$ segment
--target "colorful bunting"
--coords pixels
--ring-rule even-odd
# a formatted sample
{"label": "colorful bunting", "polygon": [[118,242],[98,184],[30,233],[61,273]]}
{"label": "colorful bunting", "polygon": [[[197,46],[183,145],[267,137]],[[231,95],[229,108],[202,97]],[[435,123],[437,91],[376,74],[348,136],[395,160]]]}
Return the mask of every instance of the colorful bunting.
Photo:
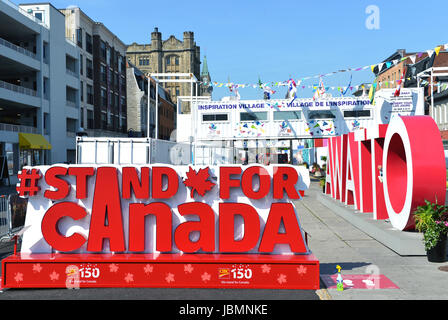
{"label": "colorful bunting", "polygon": [[[357,89],[361,86],[351,86],[351,80],[348,86],[343,87],[339,86],[331,87],[325,87],[320,82],[319,86],[310,86],[300,85],[300,82],[306,80],[320,78],[322,83],[322,77],[336,74],[336,73],[352,71],[361,71],[370,68],[372,72],[378,67],[378,71],[382,71],[385,64],[387,69],[409,58],[414,65],[417,57],[420,58],[426,52],[430,58],[435,53],[437,57],[442,49],[447,50],[448,48],[448,43],[438,46],[437,47],[408,56],[393,60],[369,65],[363,67],[343,69],[324,74],[300,78],[301,79],[293,80],[292,78],[287,81],[279,81],[262,83],[260,79],[258,79],[258,84],[237,84],[213,82],[199,82],[203,85],[206,85],[218,87],[227,87],[238,96],[238,88],[244,88],[248,87],[257,88],[261,88],[265,90],[265,95],[267,92],[269,96],[276,92],[267,85],[278,86],[287,86],[291,97],[297,97],[297,89],[300,88],[304,89],[306,88],[310,88],[316,91],[314,94],[320,96],[327,90],[331,88],[332,90],[337,89],[340,93],[344,95],[350,87],[351,91],[353,88]],[[376,84],[372,90],[376,90],[377,86],[382,84],[380,82],[376,82]],[[403,78],[395,81],[398,83],[402,81],[404,77]],[[405,79],[410,80],[410,77]],[[389,82],[394,83],[394,81],[390,81]]]}

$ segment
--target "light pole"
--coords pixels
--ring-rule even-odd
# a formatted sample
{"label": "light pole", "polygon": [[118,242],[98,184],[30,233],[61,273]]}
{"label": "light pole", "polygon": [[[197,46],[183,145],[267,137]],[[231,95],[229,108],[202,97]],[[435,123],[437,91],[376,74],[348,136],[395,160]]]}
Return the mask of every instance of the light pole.
{"label": "light pole", "polygon": [[148,84],[147,105],[147,138],[150,138],[150,98],[151,100],[150,93],[151,83],[151,79],[148,74],[147,78]]}

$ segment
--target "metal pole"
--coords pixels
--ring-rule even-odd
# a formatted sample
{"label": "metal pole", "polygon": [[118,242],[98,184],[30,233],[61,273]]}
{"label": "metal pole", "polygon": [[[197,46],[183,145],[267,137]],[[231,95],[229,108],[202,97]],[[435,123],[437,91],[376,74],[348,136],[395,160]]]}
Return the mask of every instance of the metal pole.
{"label": "metal pole", "polygon": [[195,147],[196,145],[195,140],[195,136],[196,118],[195,120],[196,115],[195,110],[194,110],[192,105],[193,103],[193,80],[190,74],[190,81],[191,85],[190,92],[190,114],[192,118],[191,123],[191,142],[193,145],[192,163],[194,166],[195,162],[195,158],[196,152]]}
{"label": "metal pole", "polygon": [[[434,112],[434,101],[433,92],[434,86],[433,81],[434,83],[433,74],[433,70],[431,67],[431,107],[433,114]],[[435,115],[433,115],[433,119],[435,120]]]}
{"label": "metal pole", "polygon": [[149,127],[150,129],[150,123],[149,119],[151,114],[151,77],[148,77],[148,110],[147,114],[148,113],[146,121],[146,137],[149,138],[150,138],[150,132]]}
{"label": "metal pole", "polygon": [[158,90],[159,84],[157,80],[156,81],[156,98],[155,115],[155,139],[158,139]]}

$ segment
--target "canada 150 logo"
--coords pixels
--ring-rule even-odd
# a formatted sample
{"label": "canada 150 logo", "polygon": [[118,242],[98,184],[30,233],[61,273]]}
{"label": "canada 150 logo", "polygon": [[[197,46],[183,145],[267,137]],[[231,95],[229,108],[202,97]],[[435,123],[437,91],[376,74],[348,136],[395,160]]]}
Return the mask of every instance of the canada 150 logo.
{"label": "canada 150 logo", "polygon": [[230,267],[222,268],[218,268],[218,278],[221,280],[242,280],[240,281],[248,280],[252,279],[253,275],[253,272],[251,268],[247,265],[233,265]]}

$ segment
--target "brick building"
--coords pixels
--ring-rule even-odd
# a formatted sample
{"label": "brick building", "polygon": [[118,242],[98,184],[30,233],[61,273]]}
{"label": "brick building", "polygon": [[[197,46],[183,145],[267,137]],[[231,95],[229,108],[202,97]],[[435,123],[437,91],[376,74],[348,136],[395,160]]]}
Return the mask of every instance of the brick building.
{"label": "brick building", "polygon": [[[426,52],[415,52],[409,53],[403,49],[399,49],[380,64],[374,68],[374,72],[377,77],[378,85],[378,90],[385,88],[393,88],[397,87],[397,80],[399,80],[403,72],[403,68],[406,68],[406,73],[404,77],[404,87],[417,87],[417,75],[425,72],[428,76],[433,69],[433,76],[432,81],[430,76],[421,78],[419,86],[424,88],[425,110],[425,114],[430,115],[438,125],[444,145],[446,150],[448,150],[448,76],[444,75],[437,75],[443,73],[448,73],[448,70],[437,70],[437,68],[444,67],[448,67],[448,51],[440,51],[438,55],[434,52],[430,55]],[[411,56],[415,56],[415,60],[407,59],[403,59]]]}
{"label": "brick building", "polygon": [[90,136],[127,136],[126,83],[126,69],[125,65],[126,45],[111,31],[105,25],[90,18],[79,7],[71,7],[66,9],[59,9],[66,17],[65,29],[66,37],[75,42],[80,50],[80,64],[81,108],[80,113],[81,127],[85,129]]}

